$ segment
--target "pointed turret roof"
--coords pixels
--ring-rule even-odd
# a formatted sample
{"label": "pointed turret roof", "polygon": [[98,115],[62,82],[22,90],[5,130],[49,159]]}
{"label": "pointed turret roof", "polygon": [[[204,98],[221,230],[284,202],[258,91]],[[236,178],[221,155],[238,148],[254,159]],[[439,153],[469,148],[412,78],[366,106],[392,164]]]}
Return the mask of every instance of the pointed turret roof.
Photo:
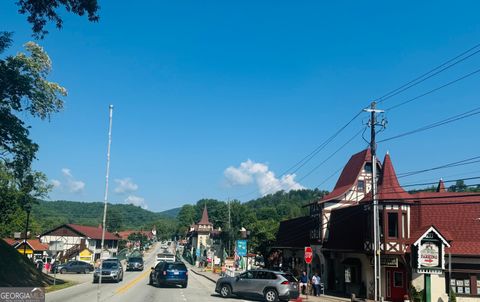
{"label": "pointed turret roof", "polygon": [[387,153],[385,156],[383,164],[383,173],[378,185],[378,192],[377,194],[378,200],[402,200],[411,198],[411,195],[404,190],[400,185],[389,154]]}
{"label": "pointed turret roof", "polygon": [[437,187],[436,192],[446,192],[445,184],[444,183],[443,179],[440,179]]}
{"label": "pointed turret roof", "polygon": [[209,220],[207,208],[205,203],[204,209],[203,211],[201,220],[198,223],[198,225],[212,225],[211,221],[210,223]]}

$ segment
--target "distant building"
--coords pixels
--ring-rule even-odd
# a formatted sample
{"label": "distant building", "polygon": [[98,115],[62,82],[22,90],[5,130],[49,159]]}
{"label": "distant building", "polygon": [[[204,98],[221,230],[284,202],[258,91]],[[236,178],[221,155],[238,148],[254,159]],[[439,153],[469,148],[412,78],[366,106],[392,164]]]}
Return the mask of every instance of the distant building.
{"label": "distant building", "polygon": [[102,228],[100,225],[97,227],[85,226],[73,224],[64,224],[45,232],[39,236],[40,241],[59,251],[56,255],[56,260],[64,261],[73,259],[87,261],[89,258],[91,263],[100,258],[115,257],[118,252],[118,237],[112,233],[105,231],[104,250],[102,254],[101,248]]}
{"label": "distant building", "polygon": [[213,224],[209,221],[208,212],[206,205],[203,210],[202,216],[199,222],[191,226],[187,233],[187,238],[188,242],[187,246],[191,253],[194,258],[197,265],[198,265],[200,261],[205,261],[209,254],[218,257],[222,257],[223,248],[222,243],[220,239],[221,229],[214,229]]}
{"label": "distant building", "polygon": [[23,254],[25,250],[25,255],[29,258],[33,260],[42,259],[47,256],[48,245],[42,243],[37,239],[28,239],[26,242],[22,239],[3,238],[3,240],[10,245],[16,249],[19,253]]}

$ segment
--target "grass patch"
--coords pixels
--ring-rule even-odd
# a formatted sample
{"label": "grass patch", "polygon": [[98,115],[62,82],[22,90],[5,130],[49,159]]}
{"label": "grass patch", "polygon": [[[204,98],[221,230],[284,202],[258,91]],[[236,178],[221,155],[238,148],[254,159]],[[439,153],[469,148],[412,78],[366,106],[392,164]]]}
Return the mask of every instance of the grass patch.
{"label": "grass patch", "polygon": [[77,284],[77,282],[69,281],[63,283],[49,286],[45,287],[45,292],[51,292],[66,288],[70,287]]}

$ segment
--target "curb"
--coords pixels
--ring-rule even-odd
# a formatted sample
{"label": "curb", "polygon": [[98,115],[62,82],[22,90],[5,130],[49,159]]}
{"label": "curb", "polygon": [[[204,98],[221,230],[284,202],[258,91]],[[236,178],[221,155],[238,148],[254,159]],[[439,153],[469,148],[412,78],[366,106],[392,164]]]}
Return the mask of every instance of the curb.
{"label": "curb", "polygon": [[214,283],[218,282],[217,281],[203,274],[192,269],[189,270],[191,271],[197,275],[201,276],[209,280]]}

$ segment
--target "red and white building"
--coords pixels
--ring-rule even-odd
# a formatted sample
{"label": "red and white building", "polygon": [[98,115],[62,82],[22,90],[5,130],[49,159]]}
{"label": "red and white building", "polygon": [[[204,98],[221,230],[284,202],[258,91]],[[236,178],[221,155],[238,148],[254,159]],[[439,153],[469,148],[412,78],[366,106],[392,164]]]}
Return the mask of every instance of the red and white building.
{"label": "red and white building", "polygon": [[[400,186],[389,153],[382,162],[377,162],[378,179],[377,177],[379,207],[381,263],[381,295],[388,301],[403,301],[412,286],[419,291],[425,288],[425,282],[431,283],[431,301],[448,301],[448,293],[450,286],[456,293],[458,301],[480,301],[480,194],[469,193],[447,192],[441,180],[436,191],[410,194]],[[372,244],[373,240],[372,195],[372,166],[370,150],[366,149],[352,156],[344,168],[332,192],[320,200],[309,205],[311,218],[315,221],[310,233],[311,244],[320,261],[314,267],[320,274],[326,289],[344,294],[354,294],[365,297],[373,298],[373,257]]]}

